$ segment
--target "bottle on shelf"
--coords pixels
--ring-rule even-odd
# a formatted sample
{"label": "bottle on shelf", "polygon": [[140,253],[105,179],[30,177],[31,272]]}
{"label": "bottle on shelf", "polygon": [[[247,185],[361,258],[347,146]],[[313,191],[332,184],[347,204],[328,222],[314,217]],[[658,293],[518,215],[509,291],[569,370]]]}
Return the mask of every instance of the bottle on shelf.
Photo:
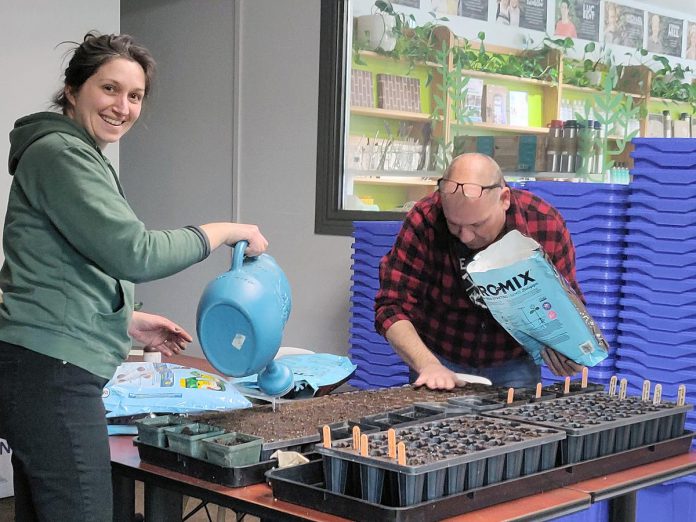
{"label": "bottle on shelf", "polygon": [[560,167],[560,171],[564,173],[572,173],[576,172],[576,161],[578,145],[578,139],[577,132],[578,130],[577,121],[572,119],[564,122],[563,130],[561,158]]}
{"label": "bottle on shelf", "polygon": [[552,120],[549,126],[549,132],[546,144],[546,171],[551,172],[560,172],[560,161],[562,148],[563,126],[563,122],[560,120]]}
{"label": "bottle on shelf", "polygon": [[672,119],[671,114],[669,110],[664,110],[663,113],[664,138],[673,138],[673,132]]}
{"label": "bottle on shelf", "polygon": [[596,167],[595,162],[595,158],[593,149],[594,145],[594,128],[592,119],[578,123],[578,145],[576,163],[576,172],[588,179],[594,172]]}
{"label": "bottle on shelf", "polygon": [[593,121],[593,150],[595,171],[592,171],[596,174],[603,175],[604,160],[603,149],[603,135],[601,122],[597,121]]}

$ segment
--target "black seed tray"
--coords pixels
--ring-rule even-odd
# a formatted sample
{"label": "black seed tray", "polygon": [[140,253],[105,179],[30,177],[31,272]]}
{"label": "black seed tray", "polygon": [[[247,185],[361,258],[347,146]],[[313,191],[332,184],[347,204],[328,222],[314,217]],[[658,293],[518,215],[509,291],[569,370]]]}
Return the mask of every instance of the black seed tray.
{"label": "black seed tray", "polygon": [[571,464],[579,462],[676,437],[683,433],[686,413],[694,407],[689,404],[680,406],[673,403],[666,402],[656,405],[649,401],[643,401],[638,397],[628,397],[622,400],[602,392],[595,392],[564,397],[538,404],[532,404],[506,408],[484,413],[492,417],[540,425],[566,431],[567,437],[561,444],[561,464]]}
{"label": "black seed tray", "polygon": [[[377,503],[365,501],[350,493],[342,494],[331,491],[326,486],[323,465],[318,461],[287,468],[270,470],[265,475],[273,491],[274,498],[361,522],[433,522],[508,501],[567,486],[571,484],[638,466],[688,452],[694,434],[690,432],[676,438],[572,465],[564,466],[499,483],[404,507],[398,506],[385,500]],[[558,512],[557,517],[565,513]]]}
{"label": "black seed tray", "polygon": [[286,451],[292,451],[300,453],[304,453],[313,451],[315,444],[321,440],[319,434],[309,435],[292,439],[287,439],[270,442],[265,442],[262,446],[260,458],[262,460],[266,460],[271,459],[271,455],[277,450]]}
{"label": "black seed tray", "polygon": [[364,500],[378,503],[384,498],[396,505],[406,506],[434,499],[548,469],[555,465],[559,441],[565,437],[565,433],[554,429],[472,415],[464,415],[396,428],[396,443],[405,442],[407,465],[400,465],[393,459],[387,457],[387,432],[367,434],[369,452],[367,456],[362,456],[352,449],[352,439],[334,441],[329,449],[317,444],[316,451],[323,455],[324,472],[328,489],[338,493],[352,492]]}
{"label": "black seed tray", "polygon": [[[329,424],[328,424],[330,432],[331,440],[337,440],[352,437],[352,432],[355,425],[359,428],[361,433],[371,433],[380,431],[380,428],[375,425],[349,420],[347,421],[341,421]],[[320,440],[323,439],[323,426],[319,426],[318,429]]]}
{"label": "black seed tray", "polygon": [[583,388],[580,381],[571,381],[568,394],[564,393],[564,382],[557,382],[546,386],[542,388],[542,394],[547,393],[555,394],[557,397],[561,397],[601,391],[605,391],[605,386],[601,384],[588,382],[586,386]]}
{"label": "black seed tray", "polygon": [[[445,408],[434,404],[420,403],[398,409],[362,417],[359,422],[368,425],[375,426],[381,430],[386,430],[392,427],[440,419],[445,417]],[[346,435],[345,439],[351,435]]]}
{"label": "black seed tray", "polygon": [[[184,455],[168,449],[155,446],[140,441],[138,437],[134,437],[133,442],[137,448],[141,460],[167,469],[195,477],[200,479],[230,487],[241,487],[264,482],[264,476],[265,472],[277,466],[278,462],[276,459],[264,460],[250,465],[234,467],[225,467],[213,464],[209,462]],[[320,460],[320,455],[313,453],[304,453],[309,460]]]}

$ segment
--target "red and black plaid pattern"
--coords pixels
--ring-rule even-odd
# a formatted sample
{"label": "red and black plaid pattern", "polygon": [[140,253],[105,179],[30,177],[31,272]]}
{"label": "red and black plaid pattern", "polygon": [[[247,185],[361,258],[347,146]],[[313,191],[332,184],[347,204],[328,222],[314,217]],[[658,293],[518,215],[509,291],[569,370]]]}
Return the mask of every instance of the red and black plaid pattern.
{"label": "red and black plaid pattern", "polygon": [[[435,192],[417,203],[407,215],[393,247],[380,261],[380,286],[375,303],[375,327],[383,336],[395,321],[410,320],[424,342],[433,352],[441,354],[451,361],[474,367],[485,367],[523,356],[525,351],[497,322],[487,309],[477,307],[469,299],[464,289],[452,243],[457,240],[448,230],[442,210],[439,193]],[[549,258],[582,299],[575,275],[575,250],[568,230],[560,213],[548,203],[529,192],[511,189],[511,205],[507,212],[505,232],[515,229],[539,242]]]}

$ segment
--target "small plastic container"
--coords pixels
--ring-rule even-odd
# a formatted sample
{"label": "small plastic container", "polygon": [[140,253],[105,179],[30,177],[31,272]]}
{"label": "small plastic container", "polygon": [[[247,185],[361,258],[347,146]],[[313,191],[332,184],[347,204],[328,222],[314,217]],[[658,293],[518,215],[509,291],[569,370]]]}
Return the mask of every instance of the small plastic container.
{"label": "small plastic container", "polygon": [[159,415],[161,416],[148,417],[135,421],[138,431],[138,435],[140,442],[162,448],[168,447],[168,442],[166,436],[165,428],[179,425],[189,423],[188,418],[175,415]]}
{"label": "small plastic container", "polygon": [[217,427],[202,423],[189,423],[165,428],[165,432],[170,450],[195,458],[200,459],[205,459],[205,448],[202,443],[203,439],[220,436],[226,431],[222,428]]}
{"label": "small plastic container", "polygon": [[259,462],[263,442],[263,438],[237,432],[228,432],[219,436],[211,438],[205,438],[201,440],[205,453],[205,460],[211,463],[227,468],[245,466]]}

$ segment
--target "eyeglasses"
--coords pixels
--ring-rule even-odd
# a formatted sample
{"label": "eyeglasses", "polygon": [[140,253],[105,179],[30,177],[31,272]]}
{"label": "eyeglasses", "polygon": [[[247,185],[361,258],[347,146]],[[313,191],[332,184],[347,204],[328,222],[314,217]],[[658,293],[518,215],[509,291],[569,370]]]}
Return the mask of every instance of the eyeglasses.
{"label": "eyeglasses", "polygon": [[444,194],[455,194],[460,188],[463,195],[471,199],[477,199],[481,197],[484,190],[492,189],[501,186],[500,183],[484,186],[472,183],[460,183],[444,178],[440,178],[437,182],[438,190]]}

